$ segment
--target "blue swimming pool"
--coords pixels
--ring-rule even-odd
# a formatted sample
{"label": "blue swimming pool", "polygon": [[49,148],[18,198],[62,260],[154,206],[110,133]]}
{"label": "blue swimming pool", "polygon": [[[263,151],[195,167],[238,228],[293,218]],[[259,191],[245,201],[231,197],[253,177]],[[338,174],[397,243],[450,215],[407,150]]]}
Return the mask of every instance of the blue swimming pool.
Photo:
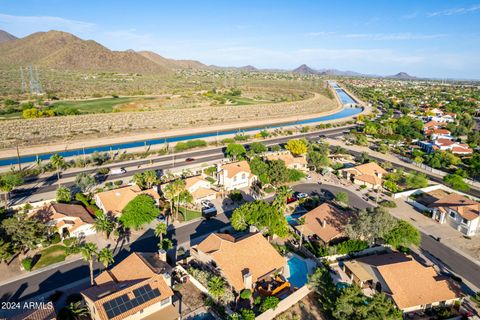
{"label": "blue swimming pool", "polygon": [[296,225],[298,221],[298,219],[302,217],[305,213],[297,213],[299,214],[295,214],[287,215],[286,218],[287,222],[291,225]]}
{"label": "blue swimming pool", "polygon": [[198,314],[191,318],[188,318],[188,320],[215,320],[215,317],[210,313],[200,313],[202,314]]}
{"label": "blue swimming pool", "polygon": [[292,286],[300,288],[306,284],[308,280],[308,270],[307,265],[304,260],[296,256],[292,256],[288,261],[288,265],[290,270],[290,276],[288,277],[288,281],[290,282]]}

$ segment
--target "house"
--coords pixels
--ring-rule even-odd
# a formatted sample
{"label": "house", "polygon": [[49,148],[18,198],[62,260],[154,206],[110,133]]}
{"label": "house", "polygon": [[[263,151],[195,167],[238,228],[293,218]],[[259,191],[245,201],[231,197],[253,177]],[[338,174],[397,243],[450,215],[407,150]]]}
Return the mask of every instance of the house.
{"label": "house", "polygon": [[158,206],[159,204],[160,196],[156,190],[154,189],[141,190],[139,186],[135,185],[127,186],[107,191],[97,193],[94,198],[97,206],[106,214],[111,214],[117,217],[121,215],[122,211],[128,203],[132,200],[137,196],[141,194],[146,194],[152,197],[156,202]]}
{"label": "house", "polygon": [[210,189],[211,183],[201,176],[188,177],[190,178],[185,179],[186,190],[188,190],[192,196],[194,204],[199,204],[203,200],[216,200],[216,191]]}
{"label": "house", "polygon": [[179,314],[176,307],[172,304],[172,298],[174,294],[171,288],[171,267],[165,262],[166,254],[163,250],[162,254],[134,252],[112,268],[101,273],[95,278],[95,285],[81,292],[93,320],[148,319],[161,319],[168,320],[179,319]]}
{"label": "house", "polygon": [[447,223],[451,226],[467,236],[472,236],[480,234],[480,203],[465,197],[465,196],[455,193],[451,193],[437,199],[427,206],[432,210],[432,219],[442,224]]}
{"label": "house", "polygon": [[473,151],[467,144],[455,142],[451,138],[447,138],[443,137],[444,138],[437,138],[436,140],[428,141],[418,141],[418,145],[425,151],[429,153],[433,152],[437,150],[445,151],[449,151],[454,154],[463,155],[468,155],[473,153]]}
{"label": "house", "polygon": [[423,131],[432,130],[441,128],[445,127],[445,123],[443,123],[435,121],[430,121],[426,123],[425,123],[423,127]]}
{"label": "house", "polygon": [[287,267],[287,262],[260,233],[253,233],[237,238],[229,234],[213,233],[196,246],[193,247],[191,251],[194,258],[208,265],[215,266],[236,292],[238,293],[245,289],[251,289],[255,288],[255,284],[263,280],[267,281],[279,274],[283,273]]}
{"label": "house", "polygon": [[371,289],[376,291],[385,293],[387,297],[391,298],[398,308],[406,313],[422,311],[433,307],[444,306],[451,306],[457,301],[461,300],[461,295],[460,290],[449,278],[439,275],[432,266],[425,266],[420,263],[411,257],[399,252],[390,253],[368,256],[344,262],[343,269],[352,282],[364,289]]}
{"label": "house", "polygon": [[217,180],[219,185],[223,185],[224,189],[228,191],[250,187],[256,179],[256,176],[252,174],[248,161],[238,161],[240,162],[229,163],[221,165],[218,165],[217,174]]}
{"label": "house", "polygon": [[41,220],[48,226],[54,227],[63,238],[70,236],[81,238],[96,233],[94,226],[94,218],[83,206],[76,204],[51,203],[33,212],[30,216]]}
{"label": "house", "polygon": [[308,163],[305,157],[306,156],[294,156],[288,151],[285,151],[281,152],[275,152],[265,155],[265,159],[269,161],[280,160],[282,160],[285,164],[288,169],[293,169],[300,170],[305,172],[308,171],[308,166],[307,168]]}
{"label": "house", "polygon": [[341,210],[334,206],[328,203],[323,203],[323,204],[310,211],[301,217],[305,222],[295,227],[305,239],[314,240],[319,240],[323,242],[323,244],[327,245],[334,241],[342,238],[345,236],[344,231],[350,217],[349,213]]}
{"label": "house", "polygon": [[[46,302],[38,302],[40,305],[37,307],[29,309],[27,308],[21,308],[19,311],[23,309],[24,311],[19,314],[15,315],[8,316],[8,320],[57,320],[57,315],[54,309],[53,302],[50,301]],[[2,319],[7,319],[6,317]],[[16,310],[11,310],[14,311]]]}
{"label": "house", "polygon": [[426,119],[428,119],[428,121],[433,121],[447,123],[454,122],[456,118],[456,114],[452,113],[444,113],[443,115],[439,116],[430,116]]}
{"label": "house", "polygon": [[343,177],[358,185],[363,185],[369,188],[374,189],[379,189],[382,185],[382,178],[387,172],[375,162],[371,162],[369,163],[363,164],[353,167],[339,170]]}
{"label": "house", "polygon": [[442,138],[445,139],[450,139],[452,138],[451,133],[449,130],[445,129],[437,128],[439,129],[433,129],[425,130],[424,132],[425,136],[429,137],[430,139],[435,140]]}

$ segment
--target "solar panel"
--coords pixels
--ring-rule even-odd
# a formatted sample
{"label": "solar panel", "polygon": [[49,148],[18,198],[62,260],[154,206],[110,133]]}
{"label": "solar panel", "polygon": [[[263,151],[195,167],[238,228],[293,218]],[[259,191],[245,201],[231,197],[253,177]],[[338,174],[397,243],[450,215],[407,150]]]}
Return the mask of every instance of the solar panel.
{"label": "solar panel", "polygon": [[104,303],[103,305],[104,309],[107,314],[108,318],[112,318],[117,316],[127,311],[153,299],[160,296],[160,292],[159,289],[152,289],[150,285],[145,285],[133,290],[132,291],[135,297],[129,300],[128,295],[125,294]]}

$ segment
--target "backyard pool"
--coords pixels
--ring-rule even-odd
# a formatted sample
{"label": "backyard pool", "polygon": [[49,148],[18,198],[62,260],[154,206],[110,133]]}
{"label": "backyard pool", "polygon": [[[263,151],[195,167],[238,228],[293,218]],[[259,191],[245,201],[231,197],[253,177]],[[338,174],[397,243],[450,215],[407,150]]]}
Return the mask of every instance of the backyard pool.
{"label": "backyard pool", "polygon": [[308,280],[308,270],[307,265],[304,260],[295,255],[294,255],[288,260],[288,264],[290,271],[290,276],[288,277],[288,281],[290,282],[292,286],[300,288],[306,284]]}
{"label": "backyard pool", "polygon": [[305,213],[299,213],[295,214],[288,215],[286,217],[287,222],[291,225],[296,225],[298,223],[298,219],[302,217]]}

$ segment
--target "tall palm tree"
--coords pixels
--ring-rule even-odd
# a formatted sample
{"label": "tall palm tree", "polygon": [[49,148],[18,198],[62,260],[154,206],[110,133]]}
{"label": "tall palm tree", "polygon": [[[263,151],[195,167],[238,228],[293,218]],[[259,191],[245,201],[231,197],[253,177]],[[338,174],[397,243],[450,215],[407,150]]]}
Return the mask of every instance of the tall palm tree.
{"label": "tall palm tree", "polygon": [[281,186],[276,189],[276,196],[273,203],[276,206],[281,210],[284,211],[286,207],[288,198],[292,197],[293,192],[291,188],[287,186]]}
{"label": "tall palm tree", "polygon": [[50,157],[50,161],[53,167],[56,169],[57,173],[57,180],[60,186],[60,171],[65,167],[66,163],[64,159],[61,155],[57,154],[55,154]]}
{"label": "tall palm tree", "polygon": [[155,236],[160,238],[160,243],[163,243],[163,236],[166,235],[167,231],[167,225],[164,223],[161,222],[157,224],[154,230],[154,232]]}
{"label": "tall palm tree", "polygon": [[114,223],[112,219],[108,216],[104,213],[97,215],[97,216],[93,226],[95,231],[98,232],[104,233],[107,239],[108,239],[110,235],[113,232],[114,228]]}
{"label": "tall palm tree", "polygon": [[185,195],[186,194],[181,194],[185,191],[189,192],[186,189],[186,185],[185,180],[181,179],[177,179],[179,180],[174,181],[176,193],[176,199],[177,197],[176,206],[176,219],[178,222],[179,206],[179,205],[181,201],[181,197],[182,195],[182,199]]}
{"label": "tall palm tree", "polygon": [[171,183],[170,183],[166,185],[163,191],[164,194],[169,204],[169,209],[170,215],[173,215],[173,201],[175,197],[175,186]]}
{"label": "tall palm tree", "polygon": [[80,248],[80,253],[81,253],[84,260],[89,262],[90,274],[91,285],[93,286],[94,284],[93,269],[93,264],[94,258],[97,254],[98,249],[96,244],[88,242],[81,247]]}
{"label": "tall palm tree", "polygon": [[114,259],[113,254],[111,250],[107,248],[104,248],[100,250],[97,255],[97,261],[103,264],[106,269],[110,264],[114,262]]}
{"label": "tall palm tree", "polygon": [[177,179],[166,186],[164,192],[167,199],[169,200],[170,204],[170,213],[173,213],[173,209],[175,208],[175,215],[177,221],[178,219],[179,206],[180,198],[180,194],[187,189],[185,189],[185,181],[181,179]]}
{"label": "tall palm tree", "polygon": [[144,182],[147,189],[149,189],[153,187],[154,185],[159,183],[159,179],[157,176],[156,172],[153,170],[148,170],[150,171],[146,171],[143,173],[144,177]]}

